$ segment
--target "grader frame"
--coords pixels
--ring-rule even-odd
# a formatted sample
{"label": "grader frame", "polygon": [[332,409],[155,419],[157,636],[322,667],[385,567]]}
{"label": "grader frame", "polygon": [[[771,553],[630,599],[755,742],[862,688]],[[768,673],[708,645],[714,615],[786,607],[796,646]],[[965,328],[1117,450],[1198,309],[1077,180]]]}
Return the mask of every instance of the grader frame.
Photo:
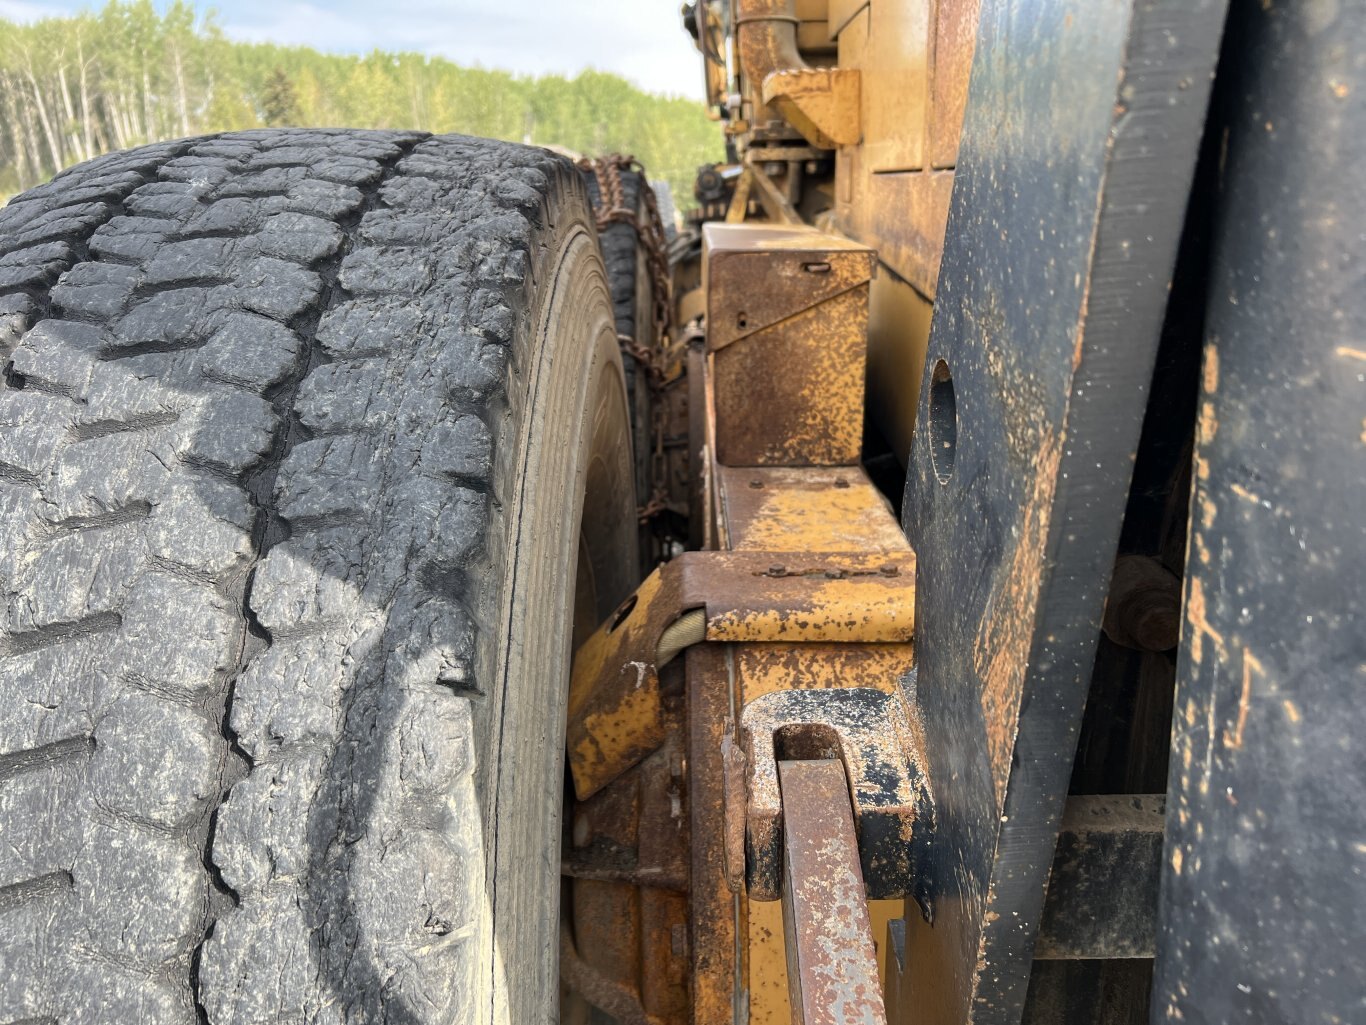
{"label": "grader frame", "polygon": [[[611,1020],[674,1025],[1224,1021],[1249,1014],[1262,1020],[1349,1020],[1363,1008],[1337,887],[1361,910],[1362,780],[1349,738],[1364,725],[1351,682],[1360,671],[1361,537],[1345,510],[1361,507],[1359,332],[1366,308],[1322,258],[1352,249],[1347,223],[1366,206],[1348,168],[1361,142],[1340,135],[1366,115],[1349,41],[1366,42],[1361,12],[1190,0],[699,0],[687,13],[734,162],[699,177],[696,248],[675,247],[675,323],[664,377],[686,389],[687,471],[696,548],[659,568],[577,653],[570,701],[569,760],[576,793],[564,866],[575,926],[564,942],[564,979]],[[1336,811],[1327,848],[1313,851],[1280,810],[1297,802]],[[1323,301],[1310,330],[1291,294]],[[1319,174],[1299,174],[1300,150],[1322,161]],[[1249,409],[1284,417],[1254,431]],[[1284,869],[1268,881],[1258,858]]]}

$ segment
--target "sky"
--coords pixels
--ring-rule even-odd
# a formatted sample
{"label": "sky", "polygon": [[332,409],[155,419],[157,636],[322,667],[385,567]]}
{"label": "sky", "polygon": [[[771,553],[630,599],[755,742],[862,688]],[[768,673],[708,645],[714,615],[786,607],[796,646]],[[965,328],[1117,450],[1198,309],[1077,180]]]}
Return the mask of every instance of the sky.
{"label": "sky", "polygon": [[[461,63],[530,74],[559,73],[571,75],[586,68],[615,72],[648,91],[703,99],[702,61],[682,26],[679,0],[385,0],[381,3],[347,0],[226,0],[216,3],[191,0],[197,11],[215,10],[218,24],[231,39],[311,46],[328,52],[361,53],[374,49],[415,51]],[[22,21],[74,13],[85,8],[103,6],[103,0],[0,0],[0,18]]]}

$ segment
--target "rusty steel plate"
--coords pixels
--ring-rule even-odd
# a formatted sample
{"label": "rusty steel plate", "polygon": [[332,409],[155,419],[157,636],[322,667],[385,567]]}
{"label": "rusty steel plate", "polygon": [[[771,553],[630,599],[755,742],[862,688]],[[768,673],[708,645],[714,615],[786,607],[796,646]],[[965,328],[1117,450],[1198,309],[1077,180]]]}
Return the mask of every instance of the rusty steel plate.
{"label": "rusty steel plate", "polygon": [[[844,466],[858,461],[862,434],[869,287],[875,262],[873,251],[862,245],[803,226],[707,225],[704,229],[704,279],[707,292],[707,350],[709,359],[711,450],[718,463],[729,466]],[[756,182],[769,181],[758,171]]]}

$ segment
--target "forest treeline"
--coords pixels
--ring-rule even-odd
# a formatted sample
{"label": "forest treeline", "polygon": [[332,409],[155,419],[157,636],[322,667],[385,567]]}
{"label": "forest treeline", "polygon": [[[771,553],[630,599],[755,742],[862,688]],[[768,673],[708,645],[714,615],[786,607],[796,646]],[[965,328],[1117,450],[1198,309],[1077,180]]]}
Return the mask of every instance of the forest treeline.
{"label": "forest treeline", "polygon": [[375,52],[363,57],[325,54],[312,49],[227,40],[210,15],[201,19],[187,3],[176,2],[159,15],[150,1],[112,2],[97,11],[20,25],[0,18],[0,199],[48,179],[56,170],[113,149],[195,134],[268,126],[412,127],[564,147],[587,154],[631,152],[686,205],[697,165],[720,157],[721,135],[699,102],[644,93],[619,76],[589,70],[571,78],[553,75],[530,77],[459,65],[419,54]]}

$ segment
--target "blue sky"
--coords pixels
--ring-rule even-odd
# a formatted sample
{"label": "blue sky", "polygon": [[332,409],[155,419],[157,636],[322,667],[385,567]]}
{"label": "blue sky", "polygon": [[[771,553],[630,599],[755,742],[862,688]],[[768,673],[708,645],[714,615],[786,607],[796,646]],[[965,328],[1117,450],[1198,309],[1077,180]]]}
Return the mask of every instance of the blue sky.
{"label": "blue sky", "polygon": [[[616,72],[651,91],[702,98],[702,61],[682,28],[678,0],[389,0],[379,3],[350,0],[225,0],[216,4],[192,0],[197,10],[216,10],[218,23],[231,38],[313,46],[330,52],[355,53],[376,48],[422,52],[461,63],[535,74],[553,72],[572,74],[587,67]],[[24,21],[101,6],[104,0],[0,0],[0,17]]]}

